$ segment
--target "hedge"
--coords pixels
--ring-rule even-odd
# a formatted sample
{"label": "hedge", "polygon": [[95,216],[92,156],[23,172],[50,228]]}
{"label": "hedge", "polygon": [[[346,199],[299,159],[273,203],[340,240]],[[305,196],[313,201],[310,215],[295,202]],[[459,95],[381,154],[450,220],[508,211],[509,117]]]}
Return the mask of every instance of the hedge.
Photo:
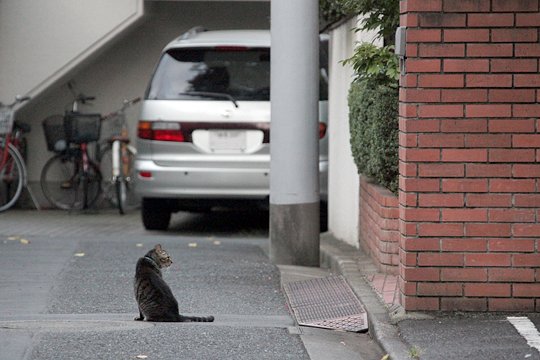
{"label": "hedge", "polygon": [[358,172],[372,179],[396,194],[398,187],[398,147],[399,141],[398,136],[398,88],[386,85],[372,79],[360,79],[352,83],[349,93],[349,117],[351,138],[350,139],[353,157],[358,169]]}

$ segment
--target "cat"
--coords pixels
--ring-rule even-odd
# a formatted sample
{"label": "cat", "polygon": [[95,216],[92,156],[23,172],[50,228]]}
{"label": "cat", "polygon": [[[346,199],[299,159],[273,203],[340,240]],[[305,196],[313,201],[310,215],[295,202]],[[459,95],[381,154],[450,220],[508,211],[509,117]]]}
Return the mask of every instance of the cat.
{"label": "cat", "polygon": [[134,319],[140,321],[144,320],[154,322],[214,322],[214,316],[199,317],[197,316],[184,316],[179,313],[178,303],[171,290],[163,278],[161,269],[169,267],[172,263],[171,256],[158,244],[143,257],[139,258],[136,266],[136,270],[134,282],[134,291],[139,310],[139,316]]}

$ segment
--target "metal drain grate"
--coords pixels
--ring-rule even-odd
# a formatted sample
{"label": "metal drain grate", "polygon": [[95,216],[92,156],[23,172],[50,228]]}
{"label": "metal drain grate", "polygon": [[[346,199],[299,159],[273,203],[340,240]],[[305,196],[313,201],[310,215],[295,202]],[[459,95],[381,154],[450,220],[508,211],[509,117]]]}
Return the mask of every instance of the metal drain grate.
{"label": "metal drain grate", "polygon": [[312,279],[304,281],[292,282],[284,285],[284,290],[287,296],[292,311],[297,321],[300,325],[356,332],[367,331],[368,327],[367,319],[367,315],[362,305],[346,281],[343,276],[331,276],[331,277]]}

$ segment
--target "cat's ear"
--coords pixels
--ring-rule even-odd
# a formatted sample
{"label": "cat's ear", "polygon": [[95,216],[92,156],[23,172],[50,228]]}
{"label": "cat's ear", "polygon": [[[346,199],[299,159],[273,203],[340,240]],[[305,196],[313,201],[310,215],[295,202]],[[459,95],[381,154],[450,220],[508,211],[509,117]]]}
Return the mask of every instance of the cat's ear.
{"label": "cat's ear", "polygon": [[161,251],[162,249],[161,244],[156,244],[158,245],[155,245],[154,249],[158,251]]}

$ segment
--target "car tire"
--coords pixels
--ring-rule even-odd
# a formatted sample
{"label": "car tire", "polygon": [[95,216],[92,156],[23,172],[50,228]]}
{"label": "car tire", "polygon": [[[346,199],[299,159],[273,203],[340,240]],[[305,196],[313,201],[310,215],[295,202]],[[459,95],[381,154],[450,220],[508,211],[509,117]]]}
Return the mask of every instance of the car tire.
{"label": "car tire", "polygon": [[167,201],[158,199],[154,199],[144,198],[142,202],[142,206],[141,210],[142,220],[145,229],[150,230],[165,230],[168,228],[171,217],[171,210],[167,205]]}

